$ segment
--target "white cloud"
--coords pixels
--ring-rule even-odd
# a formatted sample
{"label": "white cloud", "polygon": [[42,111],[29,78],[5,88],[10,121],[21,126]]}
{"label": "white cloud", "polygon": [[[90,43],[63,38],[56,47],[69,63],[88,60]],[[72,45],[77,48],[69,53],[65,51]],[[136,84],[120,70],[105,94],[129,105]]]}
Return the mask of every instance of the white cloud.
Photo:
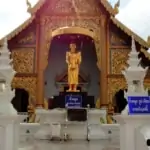
{"label": "white cloud", "polygon": [[[122,22],[129,27],[134,31],[144,38],[146,39],[147,37],[150,33],[150,10],[149,8],[150,4],[150,0],[121,0],[120,13],[117,17]],[[26,0],[0,0],[0,37],[2,37],[7,34],[11,31],[17,27],[29,17],[29,14],[25,11],[27,11]],[[39,0],[28,0],[32,2],[32,6],[33,5]],[[114,5],[118,0],[109,0]]]}
{"label": "white cloud", "polygon": [[116,17],[120,20],[134,31],[145,39],[147,38],[147,37],[150,33],[150,10],[149,8],[150,4],[150,0],[130,0],[130,1],[126,6],[121,8],[119,15]]}
{"label": "white cloud", "polygon": [[[27,12],[26,0],[0,0],[0,38],[7,34],[13,30],[25,21],[29,16],[29,14]],[[34,4],[38,1],[36,0],[29,0],[33,3],[31,4]]]}

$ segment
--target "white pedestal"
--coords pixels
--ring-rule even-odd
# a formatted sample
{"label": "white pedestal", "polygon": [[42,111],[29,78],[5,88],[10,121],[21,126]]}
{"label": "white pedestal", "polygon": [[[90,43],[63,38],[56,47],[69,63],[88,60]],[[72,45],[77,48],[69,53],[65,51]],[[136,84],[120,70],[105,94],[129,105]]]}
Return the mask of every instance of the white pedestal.
{"label": "white pedestal", "polygon": [[37,133],[35,137],[38,139],[43,139],[43,140],[45,139],[46,140],[51,138],[51,133],[52,135],[51,128],[51,124],[56,123],[60,123],[65,121],[66,117],[66,110],[64,109],[55,109],[51,110],[37,109],[36,112],[37,115],[40,119],[41,128]]}
{"label": "white pedestal", "polygon": [[18,143],[19,141],[19,117],[16,115],[0,115],[0,138],[1,136],[0,141],[0,150],[17,150],[19,145]]}
{"label": "white pedestal", "polygon": [[145,124],[146,124],[150,123],[150,116],[146,115],[129,115],[131,116],[127,115],[118,115],[114,116],[114,117],[120,125],[120,150],[136,150],[136,138],[135,133],[137,128]]}
{"label": "white pedestal", "polygon": [[87,138],[87,122],[82,122],[71,121],[64,123],[62,126],[62,134],[64,135],[65,133],[68,134],[70,139],[75,140],[86,140]]}
{"label": "white pedestal", "polygon": [[34,140],[34,136],[37,131],[39,130],[40,126],[40,124],[38,123],[20,123],[20,142],[25,142],[27,139],[31,141],[32,140]]}

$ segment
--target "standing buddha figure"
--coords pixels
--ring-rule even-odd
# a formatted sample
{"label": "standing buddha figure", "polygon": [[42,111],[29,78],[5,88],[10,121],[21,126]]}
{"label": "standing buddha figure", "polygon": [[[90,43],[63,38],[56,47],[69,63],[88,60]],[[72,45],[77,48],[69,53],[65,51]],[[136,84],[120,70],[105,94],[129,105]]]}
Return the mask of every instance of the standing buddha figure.
{"label": "standing buddha figure", "polygon": [[68,80],[69,90],[67,91],[72,92],[78,92],[77,88],[78,84],[79,70],[81,62],[81,52],[77,52],[76,49],[76,45],[75,43],[71,43],[70,46],[70,51],[68,52],[66,52],[66,62],[68,65]]}

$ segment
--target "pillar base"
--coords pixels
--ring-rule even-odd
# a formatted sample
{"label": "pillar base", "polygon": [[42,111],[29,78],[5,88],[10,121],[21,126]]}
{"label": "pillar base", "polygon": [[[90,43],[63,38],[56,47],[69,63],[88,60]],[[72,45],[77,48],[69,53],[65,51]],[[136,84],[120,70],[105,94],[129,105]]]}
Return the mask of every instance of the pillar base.
{"label": "pillar base", "polygon": [[136,129],[143,125],[148,124],[150,124],[150,116],[146,115],[129,115],[131,116],[127,115],[117,115],[113,117],[115,118],[113,119],[117,120],[117,123],[120,124],[120,150],[137,150],[138,143],[136,143],[135,132],[136,134]]}

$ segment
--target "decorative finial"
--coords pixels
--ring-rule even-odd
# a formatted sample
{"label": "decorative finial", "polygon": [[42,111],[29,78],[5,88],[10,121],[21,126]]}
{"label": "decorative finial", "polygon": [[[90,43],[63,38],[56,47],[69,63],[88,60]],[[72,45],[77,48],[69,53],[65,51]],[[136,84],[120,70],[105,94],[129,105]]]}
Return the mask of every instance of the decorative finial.
{"label": "decorative finial", "polygon": [[114,5],[114,9],[116,16],[119,12],[120,2],[120,0],[118,0],[116,4]]}
{"label": "decorative finial", "polygon": [[149,37],[148,35],[147,42],[150,48],[150,35]]}
{"label": "decorative finial", "polygon": [[132,43],[131,47],[132,51],[136,51],[136,47],[134,37],[132,34]]}
{"label": "decorative finial", "polygon": [[32,7],[31,3],[28,1],[30,0],[26,0],[26,2],[28,9],[27,7],[27,12],[29,12],[29,14]]}

